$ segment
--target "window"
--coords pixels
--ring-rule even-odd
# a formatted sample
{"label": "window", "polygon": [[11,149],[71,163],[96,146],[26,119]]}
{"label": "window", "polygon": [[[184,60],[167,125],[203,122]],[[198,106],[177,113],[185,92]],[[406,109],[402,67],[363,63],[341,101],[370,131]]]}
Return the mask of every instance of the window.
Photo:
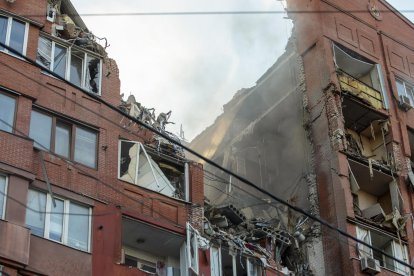
{"label": "window", "polygon": [[6,198],[7,184],[7,177],[3,175],[0,175],[0,219],[4,219],[5,217]]}
{"label": "window", "polygon": [[85,251],[90,251],[90,222],[91,208],[78,204],[66,199],[55,198],[56,207],[53,205],[53,201],[50,195],[39,191],[29,189],[26,214],[26,224],[31,230],[32,234],[38,236],[53,240],[77,249]]}
{"label": "window", "polygon": [[221,251],[219,247],[212,246],[210,250],[210,254],[211,272],[211,276],[220,276],[222,275],[221,266]]}
{"label": "window", "polygon": [[40,37],[38,43],[37,58],[36,56],[37,63],[50,70],[74,84],[96,94],[100,94],[101,76],[101,59],[83,51],[81,48],[74,46],[69,47],[44,37]]}
{"label": "window", "polygon": [[[15,50],[21,54],[25,54],[26,50],[26,43],[27,37],[28,24],[10,17],[5,17],[7,16],[0,15],[0,42],[10,47]],[[0,50],[7,52],[8,51],[0,46]]]}
{"label": "window", "polygon": [[398,94],[400,97],[400,103],[406,103],[410,105],[412,107],[414,107],[414,86],[399,78],[396,78],[396,83]]}
{"label": "window", "polygon": [[178,164],[168,160],[160,155],[154,154],[153,155],[149,154],[149,148],[146,149],[141,143],[132,141],[119,140],[119,162],[118,175],[119,179],[144,187],[171,197],[186,199],[185,187],[188,187],[187,181],[185,176],[187,172],[186,168],[187,164]]}
{"label": "window", "polygon": [[6,96],[5,94],[0,93],[0,130],[3,130],[8,132],[12,132],[13,130],[15,114],[16,103],[16,99],[13,97]]}
{"label": "window", "polygon": [[[97,132],[73,124],[52,116],[33,110],[31,114],[30,130],[29,135],[34,141],[34,146],[41,149],[50,150],[61,156],[75,161],[95,169],[97,165]],[[75,147],[71,147],[73,143]]]}
{"label": "window", "polygon": [[354,52],[342,46],[334,44],[333,47],[335,65],[338,71],[338,78],[340,83],[341,89],[363,100],[363,102],[367,103],[376,109],[388,108],[387,94],[385,88],[385,82],[382,73],[382,69],[380,64],[377,64]]}
{"label": "window", "polygon": [[[357,238],[379,249],[395,258],[407,263],[409,263],[408,253],[406,245],[400,243],[389,236],[384,235],[376,231],[367,229],[357,226]],[[357,245],[358,251],[361,258],[365,257],[372,258],[378,261],[381,266],[388,269],[404,275],[409,275],[409,268],[386,256],[374,251],[370,247],[360,244]]]}
{"label": "window", "polygon": [[187,250],[187,256],[188,266],[194,273],[198,275],[199,270],[199,266],[198,261],[199,260],[198,255],[198,233],[188,222],[187,225],[187,244],[186,242]]}

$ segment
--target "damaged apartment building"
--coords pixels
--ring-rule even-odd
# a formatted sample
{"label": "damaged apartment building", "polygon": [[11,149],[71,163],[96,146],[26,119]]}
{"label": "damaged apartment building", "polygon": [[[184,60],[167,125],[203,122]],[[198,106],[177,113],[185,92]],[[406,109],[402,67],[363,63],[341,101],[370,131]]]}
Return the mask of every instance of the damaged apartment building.
{"label": "damaged apartment building", "polygon": [[[222,171],[205,164],[205,234],[214,229],[211,236],[224,240],[221,244],[222,262],[227,262],[232,269],[238,271],[238,263],[230,263],[234,246],[241,240],[246,244],[258,245],[254,252],[265,249],[262,256],[269,255],[263,263],[271,265],[283,275],[412,275],[412,270],[403,263],[412,264],[414,249],[412,202],[414,183],[413,165],[414,159],[414,24],[384,0],[345,1],[333,0],[288,0],[286,11],[293,24],[293,30],[284,52],[272,67],[259,78],[253,87],[239,90],[225,106],[223,113],[190,143],[192,148],[226,168],[249,180],[274,195],[322,219],[380,251],[349,239],[282,205]],[[273,242],[264,243],[268,237]]]}
{"label": "damaged apartment building", "polygon": [[[106,49],[109,45],[106,39],[95,36],[86,26],[69,0],[16,0],[12,1],[0,0],[0,271],[0,275],[130,275],[137,276],[152,275],[173,276],[194,274],[197,268],[209,270],[211,265],[198,265],[198,243],[206,252],[210,247],[202,244],[204,192],[202,166],[187,159],[175,136],[165,130],[172,111],[156,115],[154,110],[144,108],[131,97],[125,100],[121,97],[119,74],[116,62],[107,56]],[[158,130],[158,135],[147,129],[146,124]]]}

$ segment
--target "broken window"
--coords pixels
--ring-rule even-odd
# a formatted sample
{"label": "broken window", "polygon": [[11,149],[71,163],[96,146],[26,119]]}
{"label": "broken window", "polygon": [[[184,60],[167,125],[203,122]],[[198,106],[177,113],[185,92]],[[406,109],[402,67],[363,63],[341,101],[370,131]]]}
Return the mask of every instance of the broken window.
{"label": "broken window", "polygon": [[250,258],[248,258],[247,261],[247,269],[248,273],[247,276],[261,276],[261,268],[254,259]]}
{"label": "broken window", "polygon": [[221,252],[220,247],[212,246],[210,250],[210,262],[211,272],[211,276],[222,276],[221,265]]}
{"label": "broken window", "polygon": [[349,163],[351,188],[355,198],[354,207],[355,213],[359,216],[379,224],[392,230],[398,230],[405,223],[405,219],[401,214],[403,204],[403,200],[397,184],[391,175],[389,175],[371,166],[348,159]]}
{"label": "broken window", "polygon": [[62,41],[58,42],[42,36],[39,37],[37,55],[36,59],[37,63],[50,70],[69,81],[75,85],[85,89],[96,94],[100,94],[101,88],[101,59],[78,47],[73,45],[67,45]]}
{"label": "broken window", "polygon": [[15,115],[16,103],[16,99],[13,97],[8,96],[2,93],[0,93],[0,130],[5,130],[3,131],[11,132],[13,131]]}
{"label": "broken window", "polygon": [[88,55],[86,61],[87,59],[86,67],[87,67],[84,87],[89,91],[99,94],[100,93],[101,71],[101,62],[99,58],[92,57]]}
{"label": "broken window", "polygon": [[88,129],[84,127],[80,127],[67,121],[32,109],[29,135],[34,141],[34,146],[40,149],[49,150],[61,156],[75,161],[95,169],[97,165],[97,139],[98,139],[96,131]]}
{"label": "broken window", "polygon": [[338,45],[333,45],[333,47],[335,62],[338,72],[338,77],[340,84],[342,90],[348,92],[367,104],[377,109],[388,108],[384,80],[382,74],[381,66],[372,62],[352,51]]}
{"label": "broken window", "polygon": [[159,156],[149,154],[146,148],[139,142],[120,140],[119,149],[119,179],[135,184],[148,189],[161,193],[170,197],[185,199],[186,176],[185,164],[176,164],[167,160]]}
{"label": "broken window", "polygon": [[198,261],[199,260],[198,255],[198,233],[188,222],[187,225],[187,239],[186,243],[187,249],[187,254],[188,266],[194,273],[198,275],[199,270],[199,266]]}
{"label": "broken window", "polygon": [[223,248],[221,251],[222,258],[221,261],[222,268],[221,266],[222,275],[225,276],[237,276],[237,263],[236,256],[237,256],[236,252],[228,250]]}
{"label": "broken window", "polygon": [[[10,47],[15,50],[21,54],[25,54],[26,40],[26,33],[28,30],[28,24],[15,19],[11,17],[1,16],[0,14],[0,42]],[[0,50],[3,51],[8,52],[8,51],[0,46]]]}
{"label": "broken window", "polygon": [[411,84],[400,78],[396,78],[396,82],[397,90],[399,97],[399,105],[403,108],[407,110],[413,107],[414,107],[414,86]]}
{"label": "broken window", "polygon": [[[406,245],[397,240],[392,237],[374,230],[368,229],[358,226],[356,227],[357,233],[357,238],[369,244],[374,247],[379,249],[397,259],[407,263],[409,262],[407,247]],[[358,243],[358,251],[360,258],[367,258],[374,259],[380,266],[396,272],[403,275],[409,275],[409,268],[386,256],[378,252],[373,250],[367,246]]]}
{"label": "broken window", "polygon": [[[346,134],[346,152],[353,156],[365,159],[369,159],[383,165],[389,165],[389,158],[386,144],[388,132],[388,121],[386,120],[379,119],[369,122],[371,123],[366,122],[366,128],[363,121],[369,118],[369,116],[365,116],[363,120],[351,122],[353,121],[349,118],[345,118]],[[358,113],[358,109],[354,109],[354,114]]]}

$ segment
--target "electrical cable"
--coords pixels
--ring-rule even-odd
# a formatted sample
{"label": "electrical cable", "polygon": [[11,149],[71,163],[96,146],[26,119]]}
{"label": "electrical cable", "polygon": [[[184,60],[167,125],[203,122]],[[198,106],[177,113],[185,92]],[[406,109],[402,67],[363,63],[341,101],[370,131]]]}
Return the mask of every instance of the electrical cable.
{"label": "electrical cable", "polygon": [[[142,122],[136,118],[124,113],[117,107],[107,102],[98,96],[93,94],[82,88],[69,82],[69,81],[63,78],[52,71],[38,64],[33,60],[1,42],[0,41],[0,46],[8,50],[27,61],[33,65],[45,71],[65,83],[77,89],[106,106],[110,109],[121,114],[127,118],[163,138],[172,143],[180,147],[209,164],[243,182],[247,185],[268,196],[274,200],[282,204],[299,213],[300,213],[338,233],[366,246],[377,252],[398,262],[414,270],[414,266],[413,266],[393,257],[393,256],[365,242],[360,240],[341,229],[329,223],[323,219],[309,213],[301,208],[294,205],[285,200],[278,197],[258,186],[244,177],[241,176],[223,167],[212,160],[207,158],[186,146],[181,144],[164,133]],[[0,63],[10,68],[4,62]],[[110,184],[109,186],[114,189]]]}
{"label": "electrical cable", "polygon": [[[259,10],[253,10],[249,11],[188,11],[166,12],[123,12],[101,13],[80,13],[72,14],[68,13],[67,15],[71,16],[92,17],[108,17],[131,16],[180,16],[203,15],[257,15],[280,14],[286,14],[286,11],[278,10],[263,11]],[[289,10],[288,13],[291,14],[328,14],[343,13],[343,11],[333,10],[324,10],[320,11],[306,10]],[[347,12],[352,13],[370,13],[370,10],[347,10]],[[44,17],[44,14],[23,14],[20,16],[31,17]],[[398,10],[398,12],[403,13],[414,13],[414,10],[404,9],[406,10]],[[388,10],[379,10],[380,13],[395,13],[395,11],[386,9]]]}
{"label": "electrical cable", "polygon": [[[155,198],[151,197],[147,197],[141,200],[133,197],[129,195],[107,183],[91,175],[86,171],[78,167],[70,161],[65,159],[60,156],[49,150],[43,145],[42,145],[37,142],[36,143],[45,149],[44,151],[65,162],[84,174],[91,177],[96,180],[100,183],[116,192],[137,203],[141,205],[145,208],[149,208],[154,213],[158,215],[166,221],[172,223],[173,225],[181,227],[181,225],[178,225],[176,221],[174,221],[168,217],[150,207],[146,205],[149,200],[155,200],[162,201],[162,199]],[[0,122],[4,123],[10,127],[15,131],[19,132],[19,135],[27,139],[34,140],[25,134],[9,124],[0,118]],[[131,207],[121,206],[123,210],[136,210]],[[152,219],[158,220],[152,216],[146,215],[144,211],[141,215],[146,216]],[[86,195],[80,195],[87,197]]]}

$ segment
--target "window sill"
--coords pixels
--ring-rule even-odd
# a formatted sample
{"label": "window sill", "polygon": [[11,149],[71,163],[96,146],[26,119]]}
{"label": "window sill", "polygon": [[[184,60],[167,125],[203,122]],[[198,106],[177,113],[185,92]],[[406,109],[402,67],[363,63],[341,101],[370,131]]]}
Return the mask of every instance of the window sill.
{"label": "window sill", "polygon": [[[31,64],[22,57],[17,55],[10,52],[6,49],[2,50],[0,50],[0,53],[2,53],[15,58],[20,60],[26,63]],[[24,56],[25,56],[25,54],[21,54]]]}

